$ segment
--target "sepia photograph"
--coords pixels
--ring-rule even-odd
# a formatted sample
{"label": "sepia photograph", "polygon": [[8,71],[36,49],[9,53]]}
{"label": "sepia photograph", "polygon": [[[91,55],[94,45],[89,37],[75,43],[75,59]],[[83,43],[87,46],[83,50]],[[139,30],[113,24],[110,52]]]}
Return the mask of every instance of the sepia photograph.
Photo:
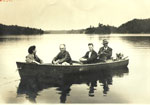
{"label": "sepia photograph", "polygon": [[150,0],[0,0],[0,104],[63,104],[61,103],[70,104],[150,104],[150,55]]}

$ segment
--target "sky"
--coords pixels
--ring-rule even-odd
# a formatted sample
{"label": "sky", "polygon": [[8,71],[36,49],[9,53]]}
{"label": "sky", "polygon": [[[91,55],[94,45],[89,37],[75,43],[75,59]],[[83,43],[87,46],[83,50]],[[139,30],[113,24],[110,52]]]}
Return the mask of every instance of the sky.
{"label": "sky", "polygon": [[115,26],[117,27],[126,22],[135,18],[139,19],[143,19],[150,18],[150,0],[9,0],[6,2],[7,0],[1,0],[0,3],[0,23],[8,25],[14,25],[25,26],[29,27],[40,28],[44,30],[62,30],[87,28],[91,25],[94,26],[98,26],[98,23],[102,23],[102,24]]}

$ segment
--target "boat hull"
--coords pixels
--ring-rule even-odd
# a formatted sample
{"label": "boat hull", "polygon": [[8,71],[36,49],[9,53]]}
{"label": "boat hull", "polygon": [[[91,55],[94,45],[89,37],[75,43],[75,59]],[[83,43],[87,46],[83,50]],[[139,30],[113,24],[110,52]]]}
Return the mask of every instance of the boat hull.
{"label": "boat hull", "polygon": [[97,70],[107,69],[111,69],[122,68],[127,67],[127,66],[129,62],[129,60],[127,59],[125,60],[114,61],[102,62],[93,64],[89,64],[75,65],[60,65],[44,64],[30,64],[23,62],[15,62],[17,63],[17,67],[20,75],[20,77],[27,76],[37,76],[35,75],[47,76],[53,72],[58,71],[62,73],[74,73],[83,72]]}

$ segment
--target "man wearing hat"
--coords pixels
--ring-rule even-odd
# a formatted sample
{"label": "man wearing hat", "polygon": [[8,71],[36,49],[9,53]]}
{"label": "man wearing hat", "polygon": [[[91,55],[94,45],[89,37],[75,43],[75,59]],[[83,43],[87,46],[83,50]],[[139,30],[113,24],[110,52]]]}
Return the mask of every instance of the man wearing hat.
{"label": "man wearing hat", "polygon": [[108,45],[108,42],[105,38],[103,41],[103,47],[101,47],[98,53],[99,59],[100,61],[104,61],[104,62],[109,59],[111,59],[112,53],[112,47],[111,49]]}

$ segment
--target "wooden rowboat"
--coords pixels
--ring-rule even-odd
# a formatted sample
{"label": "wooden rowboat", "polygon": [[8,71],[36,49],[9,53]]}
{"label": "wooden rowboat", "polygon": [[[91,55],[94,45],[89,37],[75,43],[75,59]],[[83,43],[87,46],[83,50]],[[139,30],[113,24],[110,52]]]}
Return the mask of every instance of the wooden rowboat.
{"label": "wooden rowboat", "polygon": [[105,62],[102,62],[90,64],[81,64],[65,65],[61,65],[45,64],[36,64],[21,62],[15,62],[17,63],[17,67],[20,75],[22,78],[22,75],[39,75],[39,74],[44,76],[49,75],[50,72],[53,71],[57,71],[65,73],[72,73],[79,72],[90,71],[104,69],[111,69],[122,68],[127,67],[128,63],[129,63],[129,59],[119,59],[121,60],[112,61],[114,60],[109,60]]}

